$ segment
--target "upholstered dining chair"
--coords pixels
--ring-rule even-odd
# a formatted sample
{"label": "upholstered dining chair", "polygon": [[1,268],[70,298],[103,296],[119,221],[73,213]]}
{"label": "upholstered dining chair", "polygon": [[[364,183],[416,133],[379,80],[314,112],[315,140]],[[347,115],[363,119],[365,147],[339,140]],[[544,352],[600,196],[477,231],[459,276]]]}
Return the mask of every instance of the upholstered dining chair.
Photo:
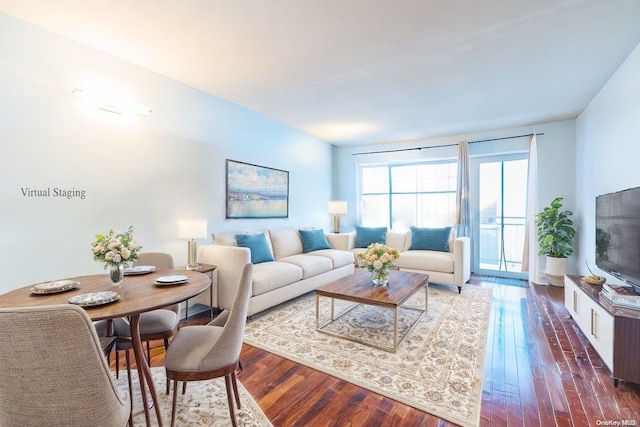
{"label": "upholstered dining chair", "polygon": [[206,325],[182,327],[175,336],[165,356],[165,365],[167,378],[174,381],[171,426],[175,425],[178,388],[178,381],[199,381],[212,379],[224,376],[228,403],[232,425],[236,427],[236,421],[234,409],[234,399],[239,410],[241,406],[239,397],[235,372],[239,365],[240,352],[242,347],[252,280],[252,264],[246,264],[243,268],[231,309],[223,326],[217,326],[215,320]]}
{"label": "upholstered dining chair", "polygon": [[3,427],[26,426],[77,426],[82,425],[125,426],[130,416],[130,406],[129,397],[120,393],[111,374],[94,327],[89,317],[83,309],[71,304],[37,307],[0,309],[0,417],[0,423]]}
{"label": "upholstered dining chair", "polygon": [[[150,364],[150,341],[162,339],[164,342],[165,352],[169,345],[169,338],[173,336],[178,329],[180,319],[179,315],[180,311],[180,304],[176,304],[163,308],[140,314],[139,325],[141,341],[146,342],[147,363]],[[138,260],[133,265],[140,265],[155,266],[157,269],[166,268],[170,269],[174,268],[174,261],[170,254],[158,252],[140,253]],[[113,320],[114,335],[118,337],[116,344],[116,350],[123,350],[127,351],[132,348],[131,343],[126,340],[131,338],[130,325],[127,319],[122,318]],[[118,351],[116,351],[116,372],[119,373],[119,358]],[[169,382],[167,379],[166,389],[166,393],[169,394]]]}

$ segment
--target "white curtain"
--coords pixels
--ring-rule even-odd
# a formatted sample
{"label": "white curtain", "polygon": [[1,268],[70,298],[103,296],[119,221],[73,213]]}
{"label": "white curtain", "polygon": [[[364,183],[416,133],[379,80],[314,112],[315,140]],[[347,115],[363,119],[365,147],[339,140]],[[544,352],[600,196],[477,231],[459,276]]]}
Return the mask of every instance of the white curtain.
{"label": "white curtain", "polygon": [[539,276],[539,257],[538,255],[539,247],[537,239],[537,233],[535,221],[535,215],[538,211],[538,188],[537,153],[537,143],[536,134],[530,135],[529,146],[528,177],[527,188],[527,204],[525,228],[525,238],[522,271],[528,271],[528,280],[535,283],[541,283]]}
{"label": "white curtain", "polygon": [[457,182],[456,205],[457,218],[456,219],[456,236],[461,237],[471,237],[471,214],[469,200],[469,158],[468,143],[466,140],[458,142],[458,167]]}

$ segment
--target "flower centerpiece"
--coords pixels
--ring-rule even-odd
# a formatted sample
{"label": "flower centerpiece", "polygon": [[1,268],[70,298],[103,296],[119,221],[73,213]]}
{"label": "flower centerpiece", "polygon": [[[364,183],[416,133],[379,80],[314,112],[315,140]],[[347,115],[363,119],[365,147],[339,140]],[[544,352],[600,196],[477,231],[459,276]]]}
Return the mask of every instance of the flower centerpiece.
{"label": "flower centerpiece", "polygon": [[360,264],[372,273],[372,280],[375,285],[385,285],[388,283],[389,271],[394,262],[399,256],[399,251],[390,247],[379,243],[373,243],[367,247],[366,251],[356,255]]}
{"label": "flower centerpiece", "polygon": [[141,246],[136,243],[133,237],[133,228],[131,225],[126,232],[117,234],[111,229],[106,235],[100,234],[96,234],[96,240],[92,245],[92,252],[95,260],[100,261],[105,263],[105,269],[109,269],[109,276],[113,284],[117,286],[121,284],[124,274],[124,263],[132,262],[138,259],[138,256]]}

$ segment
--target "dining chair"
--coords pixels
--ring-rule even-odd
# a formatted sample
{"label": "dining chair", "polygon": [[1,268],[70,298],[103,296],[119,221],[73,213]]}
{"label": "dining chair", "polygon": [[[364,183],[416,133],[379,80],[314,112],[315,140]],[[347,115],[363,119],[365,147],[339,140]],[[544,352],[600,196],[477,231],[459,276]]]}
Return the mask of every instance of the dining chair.
{"label": "dining chair", "polygon": [[0,410],[0,423],[3,427],[26,426],[65,426],[94,425],[125,426],[130,417],[130,397],[122,394],[117,388],[102,350],[97,334],[89,317],[82,308],[69,304],[51,306],[0,309]]}
{"label": "dining chair", "polygon": [[[169,340],[178,330],[180,318],[180,304],[175,304],[164,308],[142,313],[140,316],[139,326],[141,341],[146,342],[146,349],[147,363],[151,365],[150,354],[150,341],[162,339],[164,343],[165,351],[169,348]],[[118,377],[119,371],[119,350],[125,350],[128,358],[128,352],[132,347],[130,340],[131,336],[130,325],[129,320],[122,318],[118,318],[113,321],[113,325],[114,335],[119,338],[116,342],[116,374]],[[170,254],[158,252],[139,253],[139,258],[133,265],[154,266],[159,269],[163,268],[170,269],[174,269],[174,261]],[[166,394],[169,394],[169,382],[167,379],[166,390]]]}
{"label": "dining chair", "polygon": [[223,326],[217,326],[215,320],[206,325],[182,327],[175,336],[165,356],[165,366],[167,378],[174,381],[173,394],[171,426],[175,425],[178,388],[178,382],[199,381],[212,379],[224,376],[228,403],[232,425],[236,427],[236,421],[234,409],[234,399],[239,410],[241,406],[238,391],[235,372],[238,368],[246,321],[252,276],[252,264],[246,264],[243,268],[231,309]]}

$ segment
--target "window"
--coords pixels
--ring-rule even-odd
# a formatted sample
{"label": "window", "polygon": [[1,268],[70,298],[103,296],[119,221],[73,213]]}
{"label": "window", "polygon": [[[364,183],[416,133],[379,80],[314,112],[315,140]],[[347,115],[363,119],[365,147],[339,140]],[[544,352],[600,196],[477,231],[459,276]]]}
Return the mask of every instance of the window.
{"label": "window", "polygon": [[411,226],[430,227],[438,227],[449,226],[455,224],[456,203],[457,162],[453,161],[375,166],[362,166],[361,171],[361,201],[362,205],[361,222],[363,226],[387,226],[394,229],[406,229]]}

